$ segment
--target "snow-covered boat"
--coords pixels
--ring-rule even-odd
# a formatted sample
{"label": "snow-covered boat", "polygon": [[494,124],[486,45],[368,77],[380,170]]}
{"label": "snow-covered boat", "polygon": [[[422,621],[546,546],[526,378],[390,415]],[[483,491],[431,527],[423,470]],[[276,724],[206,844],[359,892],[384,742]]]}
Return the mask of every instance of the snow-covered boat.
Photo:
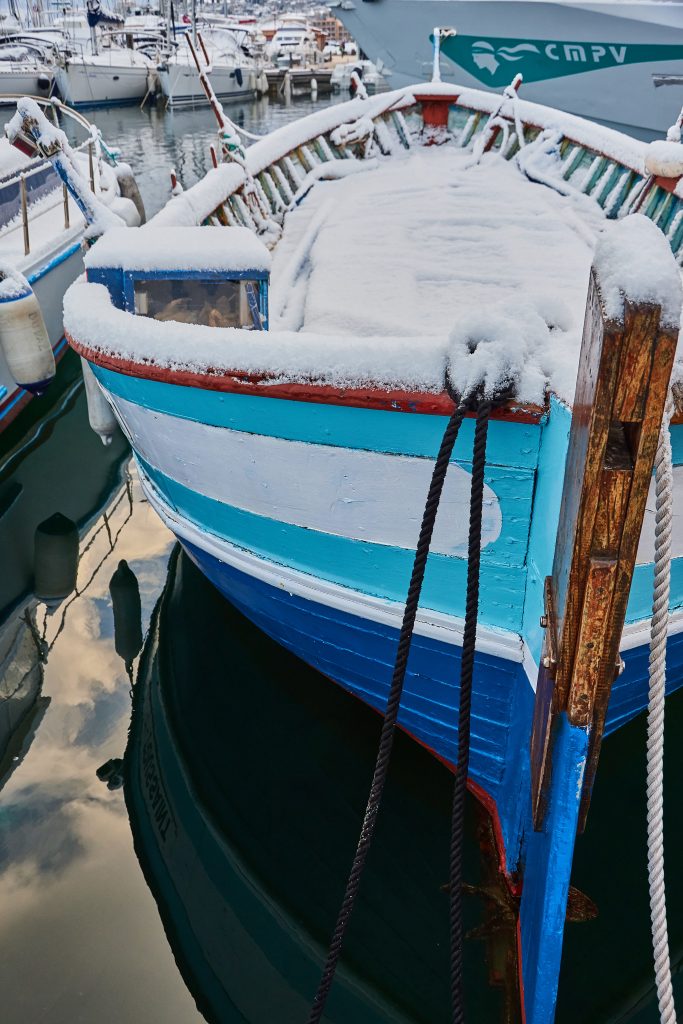
{"label": "snow-covered boat", "polygon": [[387,89],[387,82],[382,73],[374,63],[368,60],[352,60],[337,63],[333,68],[331,76],[331,84],[333,89],[346,92],[350,91],[352,78],[354,71],[362,81],[367,93],[373,93]]}
{"label": "snow-covered boat", "polygon": [[154,62],[142,52],[126,47],[112,46],[95,54],[86,51],[69,53],[61,56],[55,71],[55,80],[60,96],[72,107],[94,107],[140,103],[147,94],[155,89],[156,74]]}
{"label": "snow-covered boat", "polygon": [[[242,152],[236,135],[221,131],[226,162],[167,205],[145,228],[107,232],[86,256],[87,278],[66,293],[65,322],[70,343],[89,363],[134,449],[148,499],[207,576],[231,602],[282,645],[380,711],[397,709],[399,725],[450,766],[459,759],[459,672],[466,673],[476,635],[468,785],[494,818],[501,867],[520,906],[518,933],[520,997],[527,1024],[546,1024],[553,1019],[574,840],[587,812],[601,739],[646,707],[653,563],[664,556],[648,489],[675,351],[683,292],[677,263],[683,251],[683,146],[675,141],[647,144],[519,98],[511,87],[503,97],[434,83],[330,107],[284,127]],[[669,627],[669,689],[682,683],[683,533],[674,525],[669,619],[659,596],[658,629]],[[434,478],[444,486],[415,622],[404,607],[417,543],[426,558],[423,509],[434,511]],[[673,491],[679,491],[680,416],[673,415]],[[398,637],[405,653],[406,629],[413,628],[409,662],[394,668]],[[476,426],[462,401],[477,393]],[[444,484],[451,440],[463,419]],[[492,399],[485,470],[481,460]]]}
{"label": "snow-covered boat", "polygon": [[456,30],[442,48],[449,59],[443,68],[443,79],[474,88],[500,89],[517,73],[524,75],[526,96],[533,101],[620,126],[663,133],[676,118],[683,104],[683,3],[652,0],[634,3],[611,0],[590,4],[561,0],[546,2],[534,0],[386,0],[358,3],[326,0],[370,59],[382,62],[391,74],[392,87],[428,81],[432,74],[426,46],[435,26],[448,26]]}
{"label": "snow-covered boat", "polygon": [[[48,386],[67,347],[63,330],[62,306],[65,289],[83,272],[82,242],[88,219],[67,191],[57,171],[29,137],[22,136],[13,147],[6,138],[0,141],[0,429],[4,431],[35,393],[42,393]],[[131,174],[127,165],[109,166],[97,130],[79,114],[55,101],[32,101],[56,123],[68,125],[79,141],[71,152],[76,165],[94,195],[114,216],[118,212],[132,219],[131,202],[122,197],[117,173]],[[7,122],[24,101],[2,97],[0,106]]]}
{"label": "snow-covered boat", "polygon": [[[259,87],[260,71],[252,57],[243,51],[234,33],[223,29],[209,29],[202,32],[203,43],[198,48],[208,67],[208,72],[213,90],[218,99],[225,102],[242,98],[256,96]],[[188,105],[205,102],[206,96],[199,77],[195,61],[189,48],[182,45],[158,65],[157,71],[161,90],[169,106]]]}
{"label": "snow-covered boat", "polygon": [[28,95],[46,97],[52,95],[54,78],[54,67],[50,59],[50,47],[28,37],[19,37],[0,44],[0,95]]}

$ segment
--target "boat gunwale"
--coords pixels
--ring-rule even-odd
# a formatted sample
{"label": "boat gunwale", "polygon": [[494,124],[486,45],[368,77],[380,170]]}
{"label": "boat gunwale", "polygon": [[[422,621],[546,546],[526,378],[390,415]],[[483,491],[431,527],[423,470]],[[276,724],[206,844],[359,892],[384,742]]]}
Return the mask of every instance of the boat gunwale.
{"label": "boat gunwale", "polygon": [[[274,378],[266,374],[251,374],[238,370],[215,370],[208,368],[204,373],[162,366],[152,362],[139,362],[114,355],[81,343],[67,331],[66,337],[71,347],[89,362],[110,371],[134,378],[203,390],[225,392],[319,404],[329,404],[387,411],[444,416],[451,416],[456,404],[446,391],[435,393],[371,387],[346,388],[316,383],[289,382],[285,383],[270,383]],[[538,424],[548,414],[548,407],[517,401],[511,401],[493,410],[492,418],[526,424]]]}

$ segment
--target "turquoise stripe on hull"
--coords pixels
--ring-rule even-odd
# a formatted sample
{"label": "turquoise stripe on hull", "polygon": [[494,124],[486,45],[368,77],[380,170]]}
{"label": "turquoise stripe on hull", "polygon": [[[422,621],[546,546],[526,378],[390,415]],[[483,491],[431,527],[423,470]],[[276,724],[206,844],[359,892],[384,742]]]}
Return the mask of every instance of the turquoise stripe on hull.
{"label": "turquoise stripe on hull", "polygon": [[[91,364],[93,371],[102,385],[114,395],[152,410],[210,425],[293,440],[350,448],[435,458],[447,422],[446,417],[385,411],[218,392],[131,377]],[[533,470],[537,462],[541,431],[539,425],[494,421],[490,425],[488,447],[488,464]],[[465,462],[471,457],[475,421],[465,420],[452,458]]]}
{"label": "turquoise stripe on hull", "polygon": [[[235,508],[195,492],[165,475],[138,457],[144,471],[171,505],[181,514],[206,531],[269,560],[345,586],[366,594],[401,602],[405,599],[413,558],[413,551],[349,539],[286,524]],[[516,632],[520,632],[526,572],[524,568],[482,564],[482,599],[480,618],[482,624]],[[465,560],[431,554],[425,581],[422,604],[426,607],[464,618],[467,565]]]}

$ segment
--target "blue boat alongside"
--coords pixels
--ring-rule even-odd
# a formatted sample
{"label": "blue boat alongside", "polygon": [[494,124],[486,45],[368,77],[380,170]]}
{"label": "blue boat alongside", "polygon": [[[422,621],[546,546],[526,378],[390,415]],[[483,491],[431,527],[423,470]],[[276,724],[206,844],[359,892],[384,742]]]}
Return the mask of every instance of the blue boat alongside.
{"label": "blue boat alongside", "polygon": [[[230,602],[277,642],[379,711],[385,711],[422,513],[440,443],[459,396],[477,392],[496,399],[489,422],[481,522],[481,560],[468,785],[493,817],[501,868],[519,901],[519,995],[527,1024],[553,1021],[574,842],[585,820],[602,737],[646,708],[655,536],[654,484],[648,490],[673,362],[682,298],[675,257],[683,245],[683,212],[677,190],[683,164],[661,174],[663,157],[679,159],[678,143],[664,153],[585,122],[520,101],[434,85],[341,104],[287,126],[215,169],[140,230],[112,229],[86,255],[87,281],[72,286],[65,300],[65,325],[71,345],[88,361],[132,446],[146,495],[196,564]],[[399,726],[451,767],[457,760],[459,686],[467,596],[469,519],[475,416],[469,409],[455,444],[437,514],[398,716]],[[682,683],[683,535],[674,524],[668,626],[668,687]],[[673,411],[673,494],[679,486],[682,430]]]}
{"label": "blue boat alongside", "polygon": [[[68,348],[63,329],[62,305],[65,291],[83,272],[82,240],[91,220],[67,191],[58,172],[46,154],[29,134],[14,135],[12,146],[6,138],[0,142],[0,432],[4,431],[34,396],[43,394],[49,387]],[[94,202],[123,213],[129,201],[122,196],[115,170],[106,164],[106,151],[96,130],[85,118],[54,100],[30,100],[39,118],[50,117],[49,128],[54,134],[56,124],[68,124],[81,140],[70,152],[79,173],[88,179]],[[18,108],[16,99],[0,103],[8,119]],[[59,137],[67,142],[60,129]]]}

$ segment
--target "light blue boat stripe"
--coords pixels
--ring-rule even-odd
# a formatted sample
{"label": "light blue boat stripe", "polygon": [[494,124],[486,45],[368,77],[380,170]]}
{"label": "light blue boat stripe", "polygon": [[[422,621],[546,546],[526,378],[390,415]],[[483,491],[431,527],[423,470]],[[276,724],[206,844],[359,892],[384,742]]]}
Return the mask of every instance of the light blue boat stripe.
{"label": "light blue boat stripe", "polygon": [[[147,380],[111,371],[92,363],[93,371],[103,386],[114,395],[152,410],[214,426],[294,440],[352,448],[435,458],[447,421],[445,416],[404,413],[228,393]],[[533,471],[537,462],[541,431],[538,425],[495,420],[490,423],[487,453],[488,463]],[[453,456],[454,460],[464,461],[471,459],[475,421],[468,419],[463,424]]]}
{"label": "light blue boat stripe", "polygon": [[673,465],[678,466],[683,465],[683,424],[679,425],[672,425],[671,430],[672,456]]}
{"label": "light blue boat stripe", "polygon": [[[332,535],[287,524],[232,507],[193,491],[162,473],[138,457],[143,469],[172,507],[201,528],[238,546],[275,562],[371,595],[401,602],[405,599],[413,558],[412,551]],[[480,622],[512,631],[520,631],[525,575],[525,569],[482,563]],[[423,592],[422,606],[460,617],[465,614],[466,561],[437,554],[430,556]]]}
{"label": "light blue boat stripe", "polygon": [[[654,563],[636,565],[632,582],[627,611],[626,620],[628,624],[650,619],[652,612],[654,572]],[[683,606],[683,558],[672,559],[671,566],[671,586],[670,609],[672,611]]]}

